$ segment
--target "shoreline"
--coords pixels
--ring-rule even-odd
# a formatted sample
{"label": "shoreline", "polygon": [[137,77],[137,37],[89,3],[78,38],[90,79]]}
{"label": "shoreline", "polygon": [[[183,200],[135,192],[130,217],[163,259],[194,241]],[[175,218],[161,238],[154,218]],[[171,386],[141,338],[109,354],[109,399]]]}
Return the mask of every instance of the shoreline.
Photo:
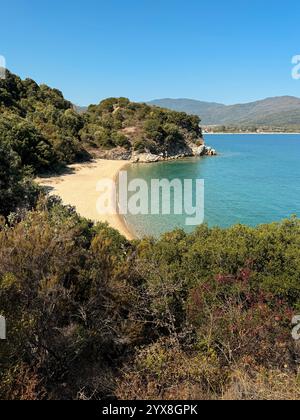
{"label": "shoreline", "polygon": [[79,215],[95,222],[108,223],[110,227],[115,229],[129,240],[137,239],[128,226],[124,217],[119,214],[104,215],[98,214],[96,207],[97,200],[100,196],[96,189],[97,182],[105,178],[111,179],[116,182],[120,171],[131,163],[127,161],[122,161],[99,159],[95,159],[91,162],[74,164],[68,166],[68,170],[63,175],[55,175],[43,178],[40,177],[35,180],[40,185],[48,188],[50,195],[56,195],[60,197],[64,205],[70,205],[76,208]]}
{"label": "shoreline", "polygon": [[247,133],[243,132],[244,133],[234,132],[231,133],[227,132],[220,132],[216,133],[203,133],[204,136],[215,135],[300,135],[300,133],[296,133],[278,132],[263,132],[259,133],[255,132],[251,132]]}
{"label": "shoreline", "polygon": [[[123,230],[124,230],[123,236],[125,236],[127,240],[131,240],[138,239],[137,237],[130,228],[127,223],[126,220],[125,216],[120,214],[119,211],[119,200],[117,199],[117,213],[115,216]],[[118,184],[118,179],[120,171],[125,169],[125,168],[131,164],[132,163],[124,161],[124,165],[115,173],[113,179],[117,186]],[[118,229],[120,233],[121,233],[119,229]]]}

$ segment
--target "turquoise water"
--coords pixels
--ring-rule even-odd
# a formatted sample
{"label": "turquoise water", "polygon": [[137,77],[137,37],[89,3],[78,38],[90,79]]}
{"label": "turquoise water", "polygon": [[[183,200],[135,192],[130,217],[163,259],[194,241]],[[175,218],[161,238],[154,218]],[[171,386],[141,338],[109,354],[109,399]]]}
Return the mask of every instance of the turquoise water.
{"label": "turquoise water", "polygon": [[[148,183],[152,179],[205,179],[205,222],[210,226],[227,227],[237,223],[241,223],[253,226],[283,219],[295,214],[300,216],[300,135],[211,135],[206,137],[206,143],[215,148],[219,153],[219,157],[208,157],[163,163],[144,165],[132,165],[128,171],[129,180],[136,178],[144,178]],[[158,215],[129,215],[125,217],[129,226],[137,236],[150,235],[155,236],[178,227],[191,231],[193,227],[186,227],[185,223],[186,215],[176,215],[172,214],[168,216]]]}

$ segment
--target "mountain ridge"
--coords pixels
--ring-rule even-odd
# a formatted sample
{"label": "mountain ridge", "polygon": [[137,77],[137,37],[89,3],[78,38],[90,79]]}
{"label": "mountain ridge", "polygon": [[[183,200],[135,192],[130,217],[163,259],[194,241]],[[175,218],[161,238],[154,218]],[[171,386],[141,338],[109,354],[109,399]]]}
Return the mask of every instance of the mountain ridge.
{"label": "mountain ridge", "polygon": [[269,97],[264,99],[251,102],[228,105],[215,102],[208,102],[185,98],[173,99],[169,98],[152,100],[148,104],[196,115],[200,117],[203,125],[254,125],[261,126],[265,125],[274,126],[287,126],[300,125],[300,98],[286,95],[286,96]]}

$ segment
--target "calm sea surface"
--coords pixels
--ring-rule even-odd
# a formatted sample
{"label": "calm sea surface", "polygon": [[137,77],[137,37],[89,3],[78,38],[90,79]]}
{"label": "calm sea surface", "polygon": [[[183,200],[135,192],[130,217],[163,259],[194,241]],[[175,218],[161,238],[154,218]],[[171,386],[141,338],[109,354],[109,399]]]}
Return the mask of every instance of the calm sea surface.
{"label": "calm sea surface", "polygon": [[[163,163],[144,165],[131,165],[128,171],[129,180],[136,178],[141,178],[147,181],[150,186],[151,179],[205,179],[205,222],[210,226],[216,226],[227,227],[237,223],[241,223],[253,226],[287,218],[295,214],[300,216],[300,135],[211,135],[206,137],[206,143],[218,150],[219,156]],[[137,236],[150,235],[156,236],[179,226],[190,232],[192,227],[186,227],[185,223],[186,215],[179,216],[172,214],[168,216],[156,215],[129,215],[125,217],[129,226]]]}

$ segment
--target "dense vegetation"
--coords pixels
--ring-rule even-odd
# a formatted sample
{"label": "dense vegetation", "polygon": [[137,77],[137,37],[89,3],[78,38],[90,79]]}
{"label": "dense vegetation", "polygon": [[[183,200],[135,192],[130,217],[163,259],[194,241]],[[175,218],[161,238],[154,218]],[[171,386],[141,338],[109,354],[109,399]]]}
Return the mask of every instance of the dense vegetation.
{"label": "dense vegetation", "polygon": [[23,80],[7,71],[5,80],[0,80],[0,135],[1,143],[6,143],[20,158],[23,165],[30,165],[34,170],[39,171],[49,168],[56,164],[69,163],[85,155],[80,139],[79,132],[83,125],[83,119],[74,110],[72,104],[64,99],[62,93],[55,89],[50,88],[44,85],[38,86],[32,79]]}
{"label": "dense vegetation", "polygon": [[173,148],[188,141],[196,143],[202,140],[202,133],[199,125],[200,121],[198,117],[172,111],[169,111],[158,108],[153,108],[145,104],[131,103],[127,98],[111,98],[102,102],[97,106],[94,105],[90,106],[84,115],[85,125],[81,132],[81,136],[84,142],[97,147],[109,149],[117,147],[128,149],[132,149],[138,152],[150,152],[155,154],[166,153],[164,152],[172,153]]}
{"label": "dense vegetation", "polygon": [[88,158],[92,155],[98,155],[108,150],[117,150],[122,154],[137,152],[151,152],[157,154],[169,152],[188,141],[195,143],[202,141],[199,118],[182,113],[153,108],[144,104],[135,104],[124,98],[112,98],[90,107],[83,113],[77,112],[71,102],[65,100],[61,92],[44,85],[40,86],[31,79],[22,80],[8,71],[5,79],[0,79],[0,154],[1,166],[0,191],[1,195],[0,213],[6,216],[19,207],[30,208],[37,196],[37,190],[29,181],[30,177],[40,172],[59,170],[63,165]]}
{"label": "dense vegetation", "polygon": [[[0,399],[96,399],[108,397],[142,399],[299,399],[299,343],[292,339],[291,318],[300,312],[300,221],[295,219],[256,228],[241,226],[223,229],[201,226],[189,235],[180,230],[169,233],[156,240],[149,238],[129,242],[108,226],[101,224],[96,225],[78,216],[72,208],[62,206],[58,199],[46,197],[30,180],[32,172],[56,162],[64,136],[76,144],[75,155],[81,148],[81,142],[68,127],[56,122],[63,121],[66,114],[89,136],[84,142],[98,141],[94,128],[108,118],[107,131],[114,133],[124,126],[116,123],[123,114],[128,124],[137,126],[145,117],[147,130],[155,137],[160,130],[149,116],[147,107],[136,107],[121,98],[116,110],[114,100],[106,101],[98,107],[91,107],[86,115],[78,117],[59,93],[25,82],[38,92],[29,108],[28,90],[24,93],[23,84],[12,84],[10,97],[2,92],[1,101],[7,101],[1,117],[0,153],[0,313],[8,320],[8,339],[0,342]],[[165,124],[175,124],[195,132],[197,120],[182,121],[179,114],[163,114],[160,126],[166,132]],[[44,123],[42,104],[35,98],[40,95],[53,111],[53,125]],[[138,116],[143,108],[147,116]]]}
{"label": "dense vegetation", "polygon": [[39,172],[68,163],[89,158],[89,152],[93,152],[120,148],[125,151],[150,151],[156,154],[171,152],[173,148],[187,141],[196,142],[202,141],[199,117],[160,109],[154,109],[147,105],[132,103],[127,98],[112,98],[104,101],[97,105],[90,106],[85,113],[77,112],[75,108],[70,102],[65,100],[61,92],[43,85],[39,86],[31,79],[23,80],[7,71],[6,79],[0,81],[0,134],[1,144],[4,144],[19,156],[22,165],[31,167],[34,171]]}
{"label": "dense vegetation", "polygon": [[146,239],[130,243],[105,225],[94,226],[57,202],[49,199],[40,202],[36,209],[14,223],[2,225],[0,235],[0,311],[8,320],[8,340],[0,344],[1,377],[0,398],[31,399],[97,399],[113,395],[121,399],[134,398],[189,398],[204,399],[227,398],[300,398],[297,373],[300,348],[291,336],[291,319],[300,309],[299,260],[300,224],[296,219],[255,229],[239,226],[226,230],[200,227],[190,236],[179,230],[168,234],[158,240]]}

